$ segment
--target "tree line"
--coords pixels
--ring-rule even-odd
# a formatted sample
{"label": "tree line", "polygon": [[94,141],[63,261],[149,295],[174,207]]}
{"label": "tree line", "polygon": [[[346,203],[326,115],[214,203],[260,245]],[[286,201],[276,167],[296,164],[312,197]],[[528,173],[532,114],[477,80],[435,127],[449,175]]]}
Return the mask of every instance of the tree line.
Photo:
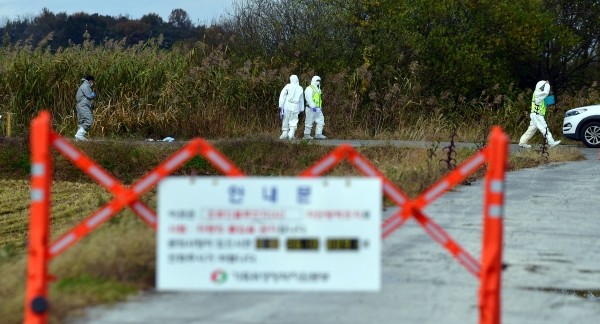
{"label": "tree line", "polygon": [[0,30],[4,45],[29,39],[34,45],[52,32],[52,38],[47,44],[53,49],[83,43],[85,30],[97,44],[112,39],[125,39],[128,44],[135,44],[162,35],[162,47],[169,48],[177,44],[189,44],[190,49],[197,42],[223,47],[230,62],[242,66],[247,61],[261,57],[274,68],[292,66],[300,73],[308,66],[322,76],[360,68],[365,72],[358,76],[356,82],[362,85],[366,94],[372,89],[396,82],[388,78],[390,70],[415,84],[412,88],[416,93],[439,94],[471,98],[479,96],[483,90],[499,86],[503,92],[513,87],[529,88],[539,79],[549,79],[557,91],[576,91],[599,78],[598,58],[600,27],[600,0],[283,0],[238,0],[233,3],[232,9],[209,26],[193,24],[184,9],[174,9],[166,22],[158,14],[150,13],[137,20],[122,16],[116,17],[82,13],[53,13],[46,9],[36,16],[8,20]]}
{"label": "tree line", "polygon": [[132,45],[146,41],[151,38],[163,37],[163,45],[166,49],[180,42],[187,42],[192,43],[201,40],[206,27],[202,25],[194,25],[186,11],[182,9],[173,9],[167,21],[155,13],[148,13],[140,19],[131,19],[127,16],[121,16],[115,17],[96,13],[92,14],[81,12],[68,15],[64,12],[54,13],[44,7],[38,16],[22,16],[6,20],[3,26],[0,26],[0,32],[2,36],[2,44],[7,45],[28,40],[35,46],[52,32],[52,36],[46,43],[51,49],[55,50],[61,47],[65,48],[73,44],[83,44],[86,30],[92,40],[99,44],[108,40],[125,40],[126,45]]}
{"label": "tree line", "polygon": [[418,70],[422,86],[439,93],[450,90],[454,95],[476,95],[498,84],[505,90],[512,84],[522,88],[529,88],[539,79],[550,80],[557,90],[576,90],[598,79],[598,36],[600,32],[600,0],[305,0],[241,0],[235,3],[232,16],[220,22],[226,31],[238,37],[235,46],[240,52],[278,58],[285,62],[309,62],[326,70],[364,65],[376,78],[380,71],[390,68],[399,69],[406,76]]}

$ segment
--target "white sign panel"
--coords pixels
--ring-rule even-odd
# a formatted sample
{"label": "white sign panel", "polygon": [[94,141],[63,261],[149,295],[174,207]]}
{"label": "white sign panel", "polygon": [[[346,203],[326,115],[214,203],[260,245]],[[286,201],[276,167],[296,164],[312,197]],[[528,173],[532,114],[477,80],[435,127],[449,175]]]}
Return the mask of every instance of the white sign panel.
{"label": "white sign panel", "polygon": [[381,284],[381,228],[382,192],[381,180],[376,178],[320,178],[316,179],[260,177],[244,178],[204,177],[169,177],[158,184],[157,273],[157,290],[219,290],[322,291],[379,291]]}

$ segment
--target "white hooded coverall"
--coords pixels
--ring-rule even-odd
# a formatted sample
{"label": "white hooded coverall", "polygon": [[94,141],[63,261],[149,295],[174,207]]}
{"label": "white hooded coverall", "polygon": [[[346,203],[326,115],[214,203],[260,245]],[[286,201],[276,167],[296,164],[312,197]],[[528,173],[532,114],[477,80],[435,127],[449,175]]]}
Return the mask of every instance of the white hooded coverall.
{"label": "white hooded coverall", "polygon": [[[321,93],[320,82],[320,76],[314,76],[311,81],[311,85],[306,88],[304,92],[307,107],[305,111],[305,127],[304,132],[305,136],[310,136],[311,130],[314,122],[316,122],[315,136],[321,135],[325,124],[324,120],[324,116],[322,112],[322,107],[313,101],[315,90],[319,93]],[[316,111],[313,111],[313,108],[316,108]]]}
{"label": "white hooded coverall", "polygon": [[[549,130],[543,114],[532,112],[530,114],[530,124],[526,132],[521,136],[520,141],[518,145],[530,147],[526,144],[533,136],[538,129],[542,134],[542,136],[546,136],[546,138],[548,145],[553,146],[557,145],[560,141],[556,142],[553,138],[551,133]],[[536,85],[536,87],[534,91],[533,100],[536,106],[542,105],[543,100],[549,95],[550,89],[550,84],[546,84],[546,81],[539,81]],[[540,89],[544,86],[543,90]]]}
{"label": "white hooded coverall", "polygon": [[282,120],[282,134],[280,139],[284,139],[286,138],[293,139],[297,128],[298,120],[299,122],[298,115],[304,107],[304,101],[303,90],[299,83],[299,78],[295,75],[290,76],[290,83],[285,86],[282,90],[279,99],[279,107],[283,108],[284,112]]}

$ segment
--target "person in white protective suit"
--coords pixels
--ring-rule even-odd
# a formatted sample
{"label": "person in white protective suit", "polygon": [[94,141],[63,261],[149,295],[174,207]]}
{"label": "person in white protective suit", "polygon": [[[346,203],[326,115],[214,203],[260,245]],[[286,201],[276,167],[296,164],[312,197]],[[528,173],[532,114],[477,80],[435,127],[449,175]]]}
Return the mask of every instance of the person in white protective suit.
{"label": "person in white protective suit", "polygon": [[533,136],[538,129],[546,139],[549,146],[553,147],[559,144],[562,141],[556,141],[554,140],[550,131],[544,118],[546,111],[546,106],[544,99],[549,95],[550,89],[550,85],[548,81],[539,81],[536,85],[533,95],[532,100],[530,118],[531,119],[530,124],[526,132],[521,136],[519,144],[521,147],[528,148],[532,147],[527,143]]}
{"label": "person in white protective suit", "polygon": [[78,130],[75,135],[75,139],[79,141],[86,141],[85,134],[91,127],[94,120],[91,105],[92,107],[92,100],[96,97],[95,93],[91,89],[94,83],[94,76],[89,75],[85,78],[81,79],[82,83],[78,90],[76,94],[76,100],[77,104],[76,109],[78,120]]}
{"label": "person in white protective suit", "polygon": [[299,84],[299,78],[295,75],[290,76],[290,83],[285,86],[282,90],[279,99],[280,118],[282,119],[282,133],[279,139],[294,139],[297,126],[299,120],[298,115],[302,112],[304,105],[303,89]]}
{"label": "person in white protective suit", "polygon": [[304,94],[307,107],[305,111],[305,120],[304,139],[314,139],[310,134],[314,122],[316,124],[315,134],[314,138],[322,140],[327,138],[322,133],[325,124],[324,120],[324,116],[322,112],[322,91],[320,85],[321,78],[318,76],[314,76],[311,81],[311,85],[305,89]]}

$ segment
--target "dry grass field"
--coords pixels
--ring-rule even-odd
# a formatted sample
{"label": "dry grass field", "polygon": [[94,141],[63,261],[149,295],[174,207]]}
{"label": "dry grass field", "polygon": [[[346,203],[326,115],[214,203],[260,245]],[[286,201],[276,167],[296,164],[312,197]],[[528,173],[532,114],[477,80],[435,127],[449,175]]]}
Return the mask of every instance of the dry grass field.
{"label": "dry grass field", "polygon": [[[155,265],[155,234],[129,210],[125,210],[51,262],[49,272],[58,278],[50,286],[51,322],[59,323],[67,316],[88,305],[114,302],[154,285]],[[0,144],[0,315],[3,323],[22,323],[23,302],[25,289],[25,273],[29,194],[29,151],[26,140],[2,140]],[[295,176],[333,148],[306,143],[294,144],[261,138],[255,139],[222,141],[214,145],[249,175],[274,176]],[[111,195],[55,153],[54,180],[52,190],[52,215],[51,237],[55,239],[111,199]],[[357,149],[388,177],[412,198],[448,172],[446,163],[439,163],[445,154],[433,144],[428,148],[364,147]],[[79,147],[125,184],[130,184],[178,149],[180,145],[114,141],[78,143]],[[514,152],[510,157],[510,169],[535,167],[548,161],[533,150]],[[196,157],[175,174],[204,176],[219,175],[218,171],[202,158]],[[580,160],[584,157],[578,149],[560,147],[549,151],[548,162]],[[360,176],[349,164],[343,163],[328,174],[339,176]],[[463,149],[456,152],[459,163],[473,154],[475,150]],[[143,197],[150,207],[156,208],[155,190]],[[483,175],[481,170],[475,177]]]}

